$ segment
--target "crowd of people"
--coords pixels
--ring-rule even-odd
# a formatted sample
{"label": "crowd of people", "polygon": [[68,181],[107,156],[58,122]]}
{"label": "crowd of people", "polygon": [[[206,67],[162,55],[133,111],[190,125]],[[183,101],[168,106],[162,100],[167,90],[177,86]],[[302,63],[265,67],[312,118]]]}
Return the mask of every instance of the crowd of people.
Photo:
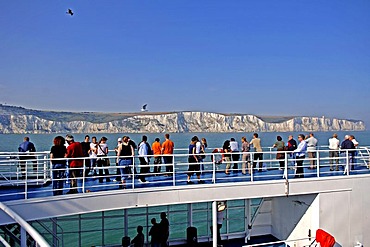
{"label": "crowd of people", "polygon": [[[98,142],[94,135],[91,139],[87,134],[82,142],[76,142],[71,134],[64,136],[55,136],[50,152],[54,195],[62,195],[65,173],[68,162],[69,169],[70,189],[67,194],[78,193],[77,186],[77,178],[81,177],[81,171],[85,172],[84,177],[91,176],[98,177],[99,183],[108,182],[114,177],[113,181],[119,182],[121,188],[126,188],[126,179],[135,173],[140,183],[149,183],[146,179],[149,173],[154,176],[162,175],[167,176],[173,176],[173,161],[174,143],[170,138],[169,134],[164,135],[165,140],[161,143],[159,138],[155,138],[153,143],[149,144],[147,136],[143,135],[138,146],[128,135],[117,139],[117,145],[114,150],[116,154],[116,174],[109,174],[110,160],[108,156],[109,151],[106,137],[102,136]],[[213,162],[217,164],[225,163],[225,174],[238,172],[240,162],[242,174],[262,171],[263,165],[263,153],[258,133],[254,133],[252,138],[249,142],[246,137],[241,137],[241,150],[237,141],[234,137],[224,141],[222,148],[215,148],[211,153],[222,153],[222,158]],[[296,170],[295,177],[299,178],[304,177],[303,163],[307,154],[311,165],[307,169],[317,169],[316,158],[318,141],[312,132],[306,136],[302,134],[297,135],[298,143],[291,134],[286,144],[281,136],[277,136],[272,148],[276,150],[276,158],[279,162],[279,170],[285,169],[285,155],[289,155],[291,164]],[[187,184],[193,184],[192,177],[195,173],[198,183],[204,183],[201,177],[204,170],[204,161],[206,157],[207,139],[193,136],[188,147],[188,159]],[[356,148],[359,144],[353,135],[346,135],[343,141],[339,141],[337,133],[328,140],[329,149],[330,171],[339,171],[339,154],[348,150],[349,164],[348,169],[354,169]],[[27,159],[33,159],[34,164],[33,168],[37,170],[37,164],[32,153],[36,151],[35,145],[26,136],[18,149],[20,153],[20,165],[23,176],[25,169],[25,163]],[[138,157],[140,170],[136,171],[134,164],[134,157]],[[150,166],[151,160],[152,158],[154,163]],[[161,172],[162,166],[166,170]],[[154,171],[149,171],[152,166]],[[211,156],[212,161],[215,156]]]}

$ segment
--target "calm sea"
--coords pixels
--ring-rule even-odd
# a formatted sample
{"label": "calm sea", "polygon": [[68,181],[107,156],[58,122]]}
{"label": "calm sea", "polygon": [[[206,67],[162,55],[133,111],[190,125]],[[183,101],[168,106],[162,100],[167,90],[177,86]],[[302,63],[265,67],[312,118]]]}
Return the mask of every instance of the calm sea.
{"label": "calm sea", "polygon": [[[206,138],[208,143],[208,147],[216,148],[217,147],[221,147],[224,141],[233,137],[240,142],[241,137],[245,136],[248,140],[252,140],[252,133],[239,133],[171,133],[170,138],[175,142],[175,148],[187,148],[190,142],[192,136],[196,135],[200,138]],[[31,141],[35,144],[37,151],[49,151],[53,142],[53,138],[58,134],[29,134],[25,135],[21,134],[0,134],[0,152],[16,152],[19,145],[23,140],[23,136],[29,136]],[[282,136],[283,141],[287,141],[289,135],[292,134],[297,141],[297,136],[300,132],[260,132],[259,136],[261,139],[261,145],[264,147],[269,147],[274,144],[278,135]],[[90,137],[95,136],[99,139],[103,136],[107,137],[109,149],[114,149],[117,143],[117,138],[127,135],[137,143],[139,143],[143,134],[113,134],[109,133],[105,134],[98,133],[100,134],[89,134]],[[342,140],[346,134],[353,134],[361,146],[370,146],[370,131],[347,132],[337,132],[339,140]],[[318,140],[320,145],[328,145],[328,139],[332,136],[334,132],[315,132],[315,136]],[[152,143],[156,137],[160,138],[162,143],[164,139],[164,133],[147,133],[149,143]],[[76,141],[83,141],[86,134],[73,134]],[[303,134],[308,134],[308,132],[302,132]],[[65,136],[65,134],[61,134],[60,135]]]}

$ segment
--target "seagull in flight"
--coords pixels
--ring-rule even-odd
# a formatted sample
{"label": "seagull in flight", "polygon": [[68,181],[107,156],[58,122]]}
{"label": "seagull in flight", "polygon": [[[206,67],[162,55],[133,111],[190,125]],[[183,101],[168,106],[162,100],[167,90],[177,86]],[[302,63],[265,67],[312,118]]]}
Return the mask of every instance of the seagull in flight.
{"label": "seagull in flight", "polygon": [[148,111],[147,108],[147,104],[144,104],[142,107],[141,111],[143,112],[147,112]]}
{"label": "seagull in flight", "polygon": [[73,12],[71,9],[67,9],[69,10],[65,13],[71,15],[72,17],[74,13]]}

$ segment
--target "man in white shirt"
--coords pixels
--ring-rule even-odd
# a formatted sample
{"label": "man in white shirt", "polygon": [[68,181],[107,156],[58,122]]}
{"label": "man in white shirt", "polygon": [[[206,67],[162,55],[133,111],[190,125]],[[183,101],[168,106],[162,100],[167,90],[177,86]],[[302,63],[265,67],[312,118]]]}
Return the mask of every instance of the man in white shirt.
{"label": "man in white shirt", "polygon": [[339,162],[339,158],[338,160],[339,154],[339,148],[340,142],[337,138],[337,134],[335,133],[334,133],[332,138],[329,139],[329,146],[330,152],[329,150],[330,167],[330,171],[334,171],[333,166],[334,160],[336,163],[336,171],[339,171],[339,166],[338,168]]}
{"label": "man in white shirt", "polygon": [[233,172],[236,173],[238,172],[238,163],[240,156],[239,151],[239,147],[238,142],[234,139],[236,138],[231,138],[230,141],[230,147],[232,154],[233,168]]}
{"label": "man in white shirt", "polygon": [[315,169],[316,167],[316,148],[318,141],[314,136],[313,132],[312,134],[311,132],[309,135],[309,138],[305,140],[307,144],[307,150],[310,161],[310,168],[308,169]]}
{"label": "man in white shirt", "polygon": [[148,183],[148,182],[145,178],[149,172],[150,170],[149,164],[150,160],[150,158],[146,155],[151,155],[151,151],[150,146],[147,142],[147,136],[143,135],[142,137],[142,141],[140,143],[138,147],[138,151],[140,163],[140,173],[138,177],[139,182],[142,183]]}

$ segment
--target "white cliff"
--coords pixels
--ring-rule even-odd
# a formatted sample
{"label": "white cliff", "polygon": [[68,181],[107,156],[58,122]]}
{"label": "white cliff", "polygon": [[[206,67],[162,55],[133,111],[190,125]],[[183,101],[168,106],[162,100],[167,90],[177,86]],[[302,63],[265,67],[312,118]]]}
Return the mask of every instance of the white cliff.
{"label": "white cliff", "polygon": [[[300,117],[282,118],[277,121],[267,122],[254,115],[249,115],[223,114],[207,112],[177,112],[173,113],[154,113],[142,114],[120,115],[114,119],[100,122],[98,118],[93,121],[86,120],[82,117],[78,120],[69,121],[67,117],[61,118],[64,113],[59,113],[54,121],[52,113],[48,118],[31,114],[6,114],[2,113],[0,116],[0,133],[64,133],[68,132],[79,133],[134,133],[187,132],[279,132],[306,131],[358,131],[365,130],[365,126],[362,121],[358,121],[323,117]],[[47,115],[44,111],[42,115]]]}

